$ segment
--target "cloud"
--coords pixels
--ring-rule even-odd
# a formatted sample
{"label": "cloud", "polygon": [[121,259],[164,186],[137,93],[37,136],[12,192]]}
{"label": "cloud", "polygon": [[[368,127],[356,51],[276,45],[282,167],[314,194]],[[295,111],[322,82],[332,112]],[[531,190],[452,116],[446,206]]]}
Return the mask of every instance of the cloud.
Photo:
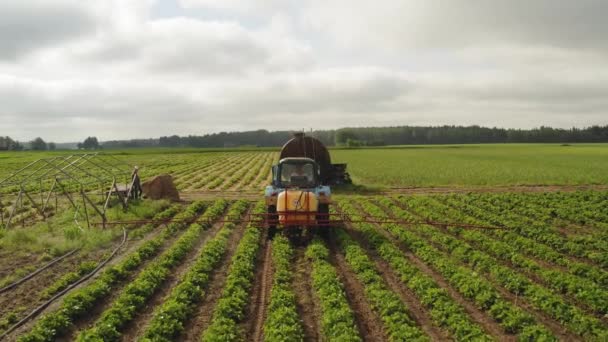
{"label": "cloud", "polygon": [[[565,127],[607,123],[608,93],[608,63],[605,53],[606,22],[600,14],[606,13],[604,2],[586,0],[574,2],[540,0],[532,3],[490,0],[475,4],[462,0],[356,2],[340,0],[274,1],[157,0],[55,1],[26,0],[0,4],[0,29],[0,64],[0,134],[27,141],[39,135],[50,141],[76,141],[93,134],[101,139],[140,138],[174,134],[199,134],[230,130],[255,129],[333,128],[348,126],[417,124],[476,124],[511,127],[532,127],[542,125]],[[172,15],[156,15],[161,1],[165,9],[175,6]]]}
{"label": "cloud", "polygon": [[82,37],[94,31],[96,27],[96,21],[90,6],[85,5],[82,1],[61,0],[52,2],[40,0],[41,1],[6,1],[0,2],[0,59],[16,59],[40,48]]}
{"label": "cloud", "polygon": [[391,0],[379,2],[355,2],[344,0],[308,1],[309,6],[305,6],[304,17],[306,23],[320,31],[331,34],[335,42],[348,45],[371,46],[392,49],[432,48],[437,49],[469,47],[483,45],[491,46],[498,45],[520,46],[530,45],[565,48],[576,48],[606,51],[607,45],[605,35],[608,30],[608,21],[604,20],[604,14],[608,12],[608,2],[600,0],[564,1],[546,0],[529,1],[519,0],[507,1],[497,0],[477,1],[457,0],[449,1],[431,0],[425,1],[405,0]]}

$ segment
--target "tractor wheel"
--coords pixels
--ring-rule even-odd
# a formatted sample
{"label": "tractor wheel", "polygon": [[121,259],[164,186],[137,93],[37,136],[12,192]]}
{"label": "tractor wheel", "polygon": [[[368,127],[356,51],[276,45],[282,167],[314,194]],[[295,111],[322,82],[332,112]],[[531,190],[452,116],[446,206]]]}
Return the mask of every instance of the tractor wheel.
{"label": "tractor wheel", "polygon": [[278,221],[278,217],[276,209],[276,206],[272,205],[271,205],[267,207],[267,220],[269,221],[268,226],[268,234],[267,236],[269,240],[273,239],[277,231],[276,224]]}
{"label": "tractor wheel", "polygon": [[330,222],[329,217],[329,205],[327,204],[319,204],[317,218],[318,226],[316,230],[319,234],[321,236],[325,237],[329,231],[330,230],[329,223]]}

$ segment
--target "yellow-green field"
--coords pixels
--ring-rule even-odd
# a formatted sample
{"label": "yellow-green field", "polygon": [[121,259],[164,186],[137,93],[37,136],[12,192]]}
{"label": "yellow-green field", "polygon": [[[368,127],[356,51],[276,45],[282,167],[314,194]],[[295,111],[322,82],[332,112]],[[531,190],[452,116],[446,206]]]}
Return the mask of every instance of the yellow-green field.
{"label": "yellow-green field", "polygon": [[[348,169],[356,185],[364,187],[475,187],[526,185],[573,185],[608,184],[608,144],[575,144],[571,145],[547,144],[489,144],[487,145],[411,146],[371,149],[331,149],[333,162],[348,163]],[[183,191],[206,190],[260,190],[269,180],[270,165],[278,159],[278,152],[273,150],[224,150],[168,149],[133,149],[120,151],[110,150],[106,151],[131,164],[140,166],[144,177],[165,173],[173,174],[179,189]],[[37,158],[70,153],[66,152],[0,152],[0,179]]]}

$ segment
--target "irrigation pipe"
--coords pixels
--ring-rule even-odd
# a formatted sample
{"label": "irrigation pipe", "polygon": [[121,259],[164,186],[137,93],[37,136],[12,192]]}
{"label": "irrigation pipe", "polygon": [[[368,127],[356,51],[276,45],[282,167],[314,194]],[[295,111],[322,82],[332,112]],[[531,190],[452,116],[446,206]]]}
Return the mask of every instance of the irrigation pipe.
{"label": "irrigation pipe", "polygon": [[40,268],[20,279],[0,289],[0,294],[8,291],[19,285],[32,278],[41,272],[52,266],[67,257],[75,253],[79,249],[77,248],[57,258],[46,264]]}
{"label": "irrigation pipe", "polygon": [[15,324],[8,329],[0,336],[0,340],[4,338],[11,333],[39,314],[47,307],[53,302],[62,296],[90,278],[94,275],[110,261],[124,245],[127,239],[127,232],[125,228],[123,228],[123,237],[122,241],[118,247],[113,251],[111,255],[98,265],[94,270],[52,297],[47,301],[36,308],[32,312]]}

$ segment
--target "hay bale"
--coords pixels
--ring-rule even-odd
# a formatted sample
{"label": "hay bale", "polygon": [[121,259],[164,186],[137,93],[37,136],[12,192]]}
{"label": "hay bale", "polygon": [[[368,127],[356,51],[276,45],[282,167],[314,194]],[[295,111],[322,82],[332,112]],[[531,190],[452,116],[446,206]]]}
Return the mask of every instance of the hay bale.
{"label": "hay bale", "polygon": [[160,175],[154,177],[146,182],[142,183],[142,188],[143,194],[145,198],[157,200],[158,199],[169,199],[173,201],[179,201],[180,199],[179,193],[173,182],[172,175]]}

